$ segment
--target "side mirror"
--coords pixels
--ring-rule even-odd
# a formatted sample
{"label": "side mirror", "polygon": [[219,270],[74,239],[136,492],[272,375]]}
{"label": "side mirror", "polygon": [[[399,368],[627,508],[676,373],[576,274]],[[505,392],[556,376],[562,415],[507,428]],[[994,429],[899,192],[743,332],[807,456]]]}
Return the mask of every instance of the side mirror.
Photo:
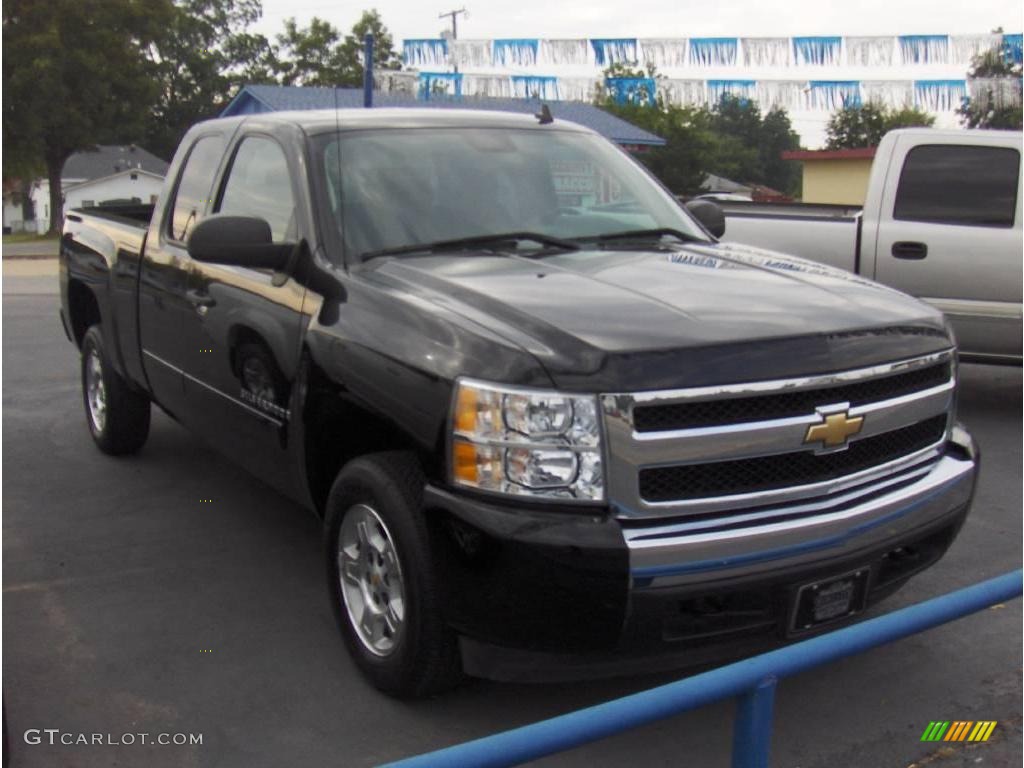
{"label": "side mirror", "polygon": [[284,269],[295,249],[295,244],[273,244],[271,228],[265,220],[253,217],[222,215],[213,215],[201,221],[192,232],[187,245],[189,255],[196,261],[278,271]]}
{"label": "side mirror", "polygon": [[715,202],[705,199],[697,199],[686,203],[685,207],[704,227],[710,234],[717,238],[722,236],[726,230],[726,223],[723,209]]}

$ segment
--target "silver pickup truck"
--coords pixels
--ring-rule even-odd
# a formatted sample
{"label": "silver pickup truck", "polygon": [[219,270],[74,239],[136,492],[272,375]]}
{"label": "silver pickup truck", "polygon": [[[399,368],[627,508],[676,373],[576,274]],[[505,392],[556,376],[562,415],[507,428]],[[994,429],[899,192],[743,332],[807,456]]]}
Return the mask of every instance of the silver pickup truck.
{"label": "silver pickup truck", "polygon": [[864,207],[790,204],[722,203],[726,218],[724,240],[767,248],[848,270],[924,299],[944,312],[956,332],[962,359],[983,362],[1020,364],[1022,353],[1022,201],[1020,165],[1022,133],[1009,131],[905,129],[889,132],[881,142],[874,159]]}

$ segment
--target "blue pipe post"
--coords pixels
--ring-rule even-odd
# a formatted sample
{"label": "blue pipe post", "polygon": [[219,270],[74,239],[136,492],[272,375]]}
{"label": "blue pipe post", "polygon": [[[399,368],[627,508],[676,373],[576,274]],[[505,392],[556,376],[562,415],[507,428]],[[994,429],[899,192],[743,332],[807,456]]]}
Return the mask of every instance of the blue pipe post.
{"label": "blue pipe post", "polygon": [[775,691],[778,679],[773,675],[763,679],[752,689],[738,697],[733,737],[732,768],[768,768],[774,708]]}
{"label": "blue pipe post", "polygon": [[895,641],[960,618],[1021,595],[1024,575],[1020,569],[912,606],[770,652],[645,691],[465,743],[386,764],[389,768],[502,768],[537,759],[724,699],[745,694],[765,678],[784,678],[831,661]]}
{"label": "blue pipe post", "polygon": [[367,33],[364,38],[364,76],[363,80],[364,102],[364,108],[371,108],[373,104],[373,87],[374,83],[373,72],[374,37],[372,33]]}

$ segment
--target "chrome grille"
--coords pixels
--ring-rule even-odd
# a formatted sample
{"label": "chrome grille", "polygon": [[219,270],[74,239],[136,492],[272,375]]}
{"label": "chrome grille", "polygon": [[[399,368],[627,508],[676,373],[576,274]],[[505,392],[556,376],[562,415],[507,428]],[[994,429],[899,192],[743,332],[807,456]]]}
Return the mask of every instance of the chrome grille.
{"label": "chrome grille", "polygon": [[950,363],[946,362],[892,375],[845,384],[825,389],[812,389],[752,397],[726,398],[718,400],[639,406],[634,409],[634,424],[637,432],[669,431],[716,425],[735,424],[796,416],[814,411],[822,403],[848,402],[852,407],[922,391],[942,384],[950,380]]}
{"label": "chrome grille", "polygon": [[[620,519],[650,519],[733,514],[736,510],[798,503],[824,497],[894,475],[913,465],[937,461],[948,432],[955,385],[952,351],[843,373],[797,379],[667,391],[601,395],[608,443],[608,492]],[[863,418],[861,430],[838,448],[804,443],[809,429],[836,411]]]}
{"label": "chrome grille", "polygon": [[947,420],[943,414],[912,425],[852,443],[847,451],[822,454],[801,451],[740,460],[643,469],[639,475],[640,496],[645,500],[657,502],[678,499],[701,498],[760,491],[817,483],[861,471],[911,455],[940,441],[946,432]]}

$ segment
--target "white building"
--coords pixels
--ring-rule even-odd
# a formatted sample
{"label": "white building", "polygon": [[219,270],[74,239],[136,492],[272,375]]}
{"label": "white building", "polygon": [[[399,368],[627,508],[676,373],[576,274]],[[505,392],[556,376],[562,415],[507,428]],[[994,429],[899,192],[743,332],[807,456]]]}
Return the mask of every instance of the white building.
{"label": "white building", "polygon": [[[101,145],[92,150],[76,153],[67,160],[62,171],[62,189],[65,210],[80,207],[89,207],[116,202],[153,203],[161,190],[168,164],[145,150],[134,145],[121,146]],[[14,203],[14,194],[5,191],[3,202],[3,231],[32,231],[45,232],[48,227],[50,214],[49,183],[44,179],[38,179],[32,185],[34,220],[24,221],[22,205]]]}

